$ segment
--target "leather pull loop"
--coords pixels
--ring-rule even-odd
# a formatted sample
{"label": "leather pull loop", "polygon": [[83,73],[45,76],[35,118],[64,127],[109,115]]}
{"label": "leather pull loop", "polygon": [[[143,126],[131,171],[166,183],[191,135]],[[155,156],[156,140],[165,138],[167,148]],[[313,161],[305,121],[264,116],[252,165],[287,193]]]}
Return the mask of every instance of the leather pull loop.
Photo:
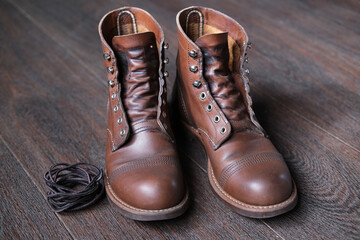
{"label": "leather pull loop", "polygon": [[43,178],[49,190],[47,193],[47,199],[50,206],[54,212],[73,211],[84,209],[92,205],[102,198],[104,193],[104,188],[103,171],[92,164],[84,163],[68,164],[64,163],[60,163],[51,166],[50,170],[45,173]]}

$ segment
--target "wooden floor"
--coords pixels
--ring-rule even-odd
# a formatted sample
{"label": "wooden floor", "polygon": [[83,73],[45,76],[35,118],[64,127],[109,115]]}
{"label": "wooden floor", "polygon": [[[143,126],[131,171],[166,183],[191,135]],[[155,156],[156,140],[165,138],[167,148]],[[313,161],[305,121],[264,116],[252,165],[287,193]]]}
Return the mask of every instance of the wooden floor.
{"label": "wooden floor", "polygon": [[[40,0],[0,0],[0,208],[0,239],[278,239],[360,239],[360,1],[311,1],[265,0],[261,1],[211,0],[204,2],[189,0],[178,1],[144,0],[121,1],[109,0],[54,1]],[[170,85],[174,83],[177,46],[175,16],[181,8],[198,4],[217,9],[233,17],[245,27],[253,44],[249,53],[250,85],[257,117],[285,159],[297,184],[300,194],[298,206],[292,211],[282,216],[264,220],[250,219],[233,213],[214,196],[207,179],[205,160],[198,149],[187,155],[184,151],[193,145],[190,140],[179,143],[185,172],[192,196],[191,206],[185,215],[174,220],[148,223],[138,222],[126,219],[106,199],[90,209],[74,213],[53,214],[45,201],[46,189],[41,176],[52,164],[60,162],[73,163],[83,161],[104,167],[106,131],[106,75],[103,65],[102,52],[97,30],[98,21],[109,10],[128,5],[140,7],[150,12],[163,27],[170,49],[168,53],[171,62],[168,66]]]}

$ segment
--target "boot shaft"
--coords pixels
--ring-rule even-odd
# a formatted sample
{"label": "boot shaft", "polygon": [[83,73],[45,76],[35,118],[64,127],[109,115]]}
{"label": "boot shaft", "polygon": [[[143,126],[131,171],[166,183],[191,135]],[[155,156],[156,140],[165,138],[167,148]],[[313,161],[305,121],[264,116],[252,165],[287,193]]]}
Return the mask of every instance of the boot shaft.
{"label": "boot shaft", "polygon": [[232,132],[248,130],[263,134],[262,129],[255,117],[251,106],[252,102],[249,93],[248,79],[243,66],[248,45],[248,37],[242,26],[226,15],[212,9],[200,7],[191,7],[180,11],[177,15],[177,25],[179,48],[177,61],[178,81],[180,96],[179,102],[183,105],[180,109],[185,109],[184,118],[197,129],[204,132],[208,142],[216,149],[229,138]]}
{"label": "boot shaft", "polygon": [[111,149],[114,151],[123,145],[131,136],[135,129],[135,124],[147,121],[156,122],[155,127],[172,139],[173,137],[170,126],[166,103],[166,72],[164,75],[164,48],[166,48],[163,31],[159,25],[151,15],[142,9],[131,7],[124,7],[110,12],[103,17],[99,24],[99,33],[104,54],[104,64],[107,71],[108,89],[108,130],[111,140],[112,145]]}

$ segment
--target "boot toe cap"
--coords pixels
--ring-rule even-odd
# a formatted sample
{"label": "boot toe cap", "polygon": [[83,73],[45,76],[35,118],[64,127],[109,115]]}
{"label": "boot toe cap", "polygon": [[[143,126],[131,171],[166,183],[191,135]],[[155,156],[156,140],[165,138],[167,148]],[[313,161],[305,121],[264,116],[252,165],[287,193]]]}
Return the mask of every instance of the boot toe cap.
{"label": "boot toe cap", "polygon": [[285,163],[282,159],[258,163],[256,163],[234,172],[228,179],[224,187],[224,190],[237,200],[250,205],[263,206],[275,205],[285,201],[289,198],[293,190],[293,185],[290,173]]}
{"label": "boot toe cap", "polygon": [[180,203],[185,194],[185,189],[181,173],[174,165],[164,165],[162,166],[141,168],[133,170],[119,176],[111,183],[111,187],[116,197],[120,199],[127,204],[138,209],[151,210],[159,210],[173,207]]}

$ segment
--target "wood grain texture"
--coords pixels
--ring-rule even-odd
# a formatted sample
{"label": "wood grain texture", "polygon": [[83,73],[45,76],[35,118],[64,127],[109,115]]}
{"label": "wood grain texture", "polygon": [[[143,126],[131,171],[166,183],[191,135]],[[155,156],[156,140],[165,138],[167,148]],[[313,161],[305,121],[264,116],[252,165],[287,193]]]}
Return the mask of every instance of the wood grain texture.
{"label": "wood grain texture", "polygon": [[[273,1],[243,1],[227,0],[218,5],[218,1],[207,1],[206,5],[230,15],[244,26],[254,44],[253,50],[250,54],[251,81],[258,87],[266,91],[271,87],[284,94],[280,96],[271,96],[281,102],[285,102],[288,109],[299,115],[316,126],[325,130],[331,135],[360,152],[360,124],[358,120],[360,116],[359,104],[360,94],[359,80],[360,72],[360,50],[357,44],[360,40],[359,29],[360,21],[357,16],[360,8],[359,3],[348,3],[340,1],[336,1],[331,4],[320,1],[305,2],[278,0],[275,5]],[[21,0],[15,0],[18,6],[31,15],[32,19],[54,38],[58,39],[63,46],[69,48],[82,63],[98,73],[101,80],[104,70],[99,59],[99,53],[93,49],[100,49],[96,29],[99,20],[105,12],[115,8],[128,5],[140,7],[152,13],[163,28],[167,40],[171,47],[169,53],[170,59],[174,64],[177,48],[177,40],[175,20],[176,13],[181,9],[193,5],[205,5],[202,1],[185,0],[176,2],[159,0],[155,1],[141,1],[137,0],[125,1],[121,5],[116,1],[97,1],[63,2],[51,3],[40,0],[32,2]],[[176,71],[173,63],[168,69],[172,77],[168,79],[173,81]],[[67,13],[67,19],[59,21],[63,16],[63,12]],[[321,97],[319,100],[313,96]]]}
{"label": "wood grain texture", "polygon": [[[192,195],[192,205],[185,215],[175,220],[150,223],[135,222],[124,218],[106,200],[88,210],[76,213],[52,215],[64,224],[59,239],[65,236],[81,239],[244,239],[358,239],[360,235],[360,120],[360,50],[358,45],[360,38],[359,2],[345,1],[289,1],[281,0],[245,1],[225,0],[220,2],[211,0],[206,2],[206,6],[214,8],[235,18],[245,27],[254,46],[249,54],[250,82],[255,110],[258,118],[287,162],[298,186],[300,195],[299,203],[295,210],[282,216],[265,220],[255,220],[239,216],[226,208],[213,194],[207,179],[205,158],[201,151],[190,138],[179,138],[180,148],[188,157],[183,156],[185,173]],[[40,175],[53,163],[85,161],[104,167],[106,127],[106,83],[100,43],[97,31],[98,20],[108,11],[126,5],[141,7],[150,12],[162,26],[170,46],[168,54],[171,62],[168,66],[170,86],[174,84],[177,41],[175,18],[177,11],[191,5],[205,5],[200,1],[122,1],[72,1],[15,0],[0,2],[0,135],[17,158],[43,196],[46,191]],[[37,206],[37,211],[46,216],[49,210],[45,203]],[[21,216],[6,219],[6,224],[17,224]],[[38,235],[47,230],[34,228],[34,234]],[[50,228],[52,223],[42,221],[44,229]],[[27,233],[18,230],[19,237]],[[13,233],[7,229],[5,234]]]}
{"label": "wood grain texture", "polygon": [[0,176],[0,197],[0,239],[52,239],[54,235],[61,239],[71,239],[71,236],[62,223],[55,214],[49,211],[44,211],[42,207],[47,205],[46,201],[43,196],[16,159],[0,138],[0,157],[1,161]]}
{"label": "wood grain texture", "polygon": [[[12,5],[7,3],[1,3],[0,23],[6,27],[0,30],[0,35],[13,39],[0,47],[0,51],[7,56],[13,56],[10,60],[0,63],[8,70],[1,73],[1,86],[0,111],[6,113],[0,115],[1,122],[0,126],[1,136],[6,139],[10,148],[15,150],[19,160],[24,168],[33,178],[42,193],[46,191],[42,179],[42,175],[52,163],[63,162],[72,163],[80,161],[90,162],[98,166],[104,166],[104,157],[106,129],[105,121],[106,87],[95,78],[64,49],[30,21],[24,21],[23,15]],[[214,239],[223,237],[231,238],[235,236],[247,239],[258,238],[273,239],[279,236],[260,221],[242,218],[218,204],[206,181],[206,174],[192,162],[183,161],[187,169],[190,190],[194,200],[188,213],[177,219],[165,222],[145,223],[137,222],[123,218],[118,211],[105,200],[95,207],[76,213],[57,214],[75,239],[126,239],[151,238],[155,239],[174,238],[203,239],[209,236]],[[47,205],[38,206],[44,212],[50,211]],[[5,23],[11,18],[11,26]],[[14,66],[22,66],[21,72]],[[27,36],[23,37],[24,31],[28,32]],[[255,227],[258,231],[252,231]]]}

